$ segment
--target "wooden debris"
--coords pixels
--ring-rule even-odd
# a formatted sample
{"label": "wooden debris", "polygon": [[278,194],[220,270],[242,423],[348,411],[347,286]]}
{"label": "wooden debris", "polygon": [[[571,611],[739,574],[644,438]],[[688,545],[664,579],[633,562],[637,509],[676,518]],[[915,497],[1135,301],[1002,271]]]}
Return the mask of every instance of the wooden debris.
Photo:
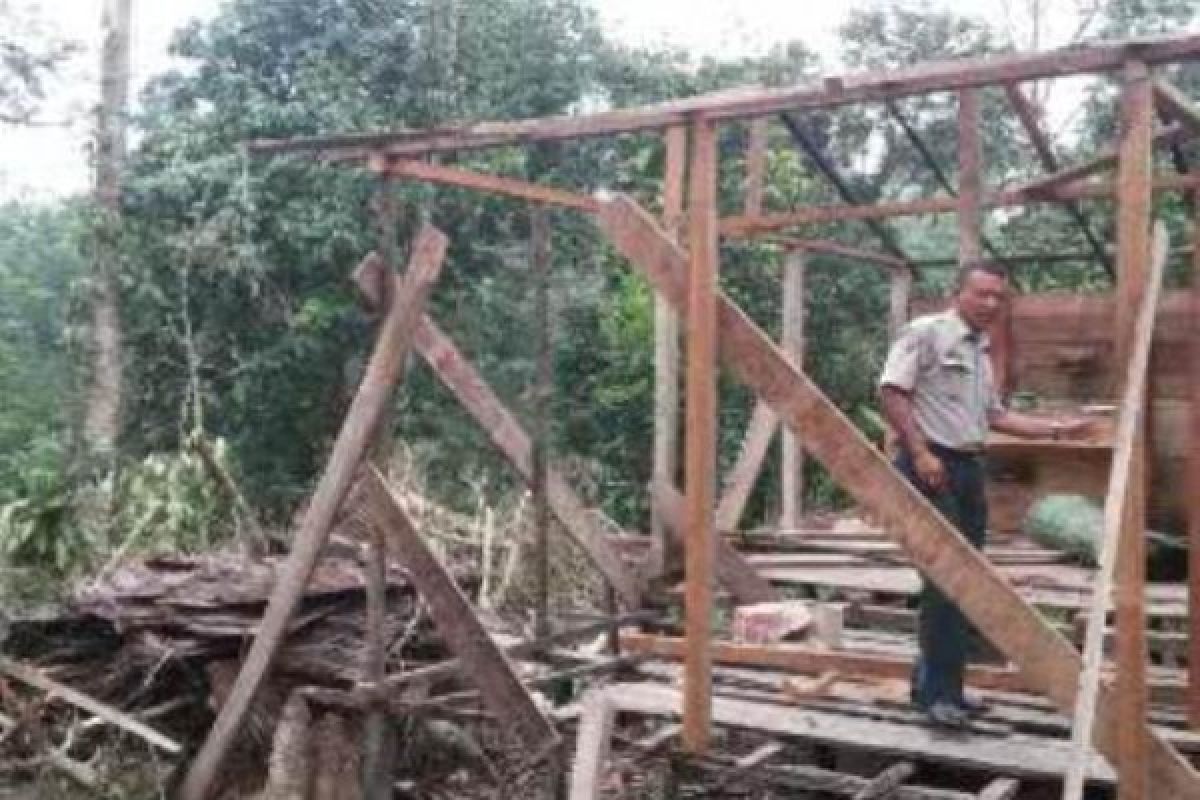
{"label": "wooden debris", "polygon": [[992,781],[980,791],[977,800],[1014,800],[1020,788],[1020,782],[1015,778],[1002,777]]}
{"label": "wooden debris", "polygon": [[915,774],[917,768],[910,762],[901,762],[891,766],[872,779],[854,795],[853,800],[881,800],[892,796],[897,788]]}
{"label": "wooden debris", "polygon": [[313,760],[312,721],[307,702],[298,693],[293,693],[287,701],[276,729],[268,767],[268,774],[262,800],[308,800],[313,771]]}
{"label": "wooden debris", "polygon": [[141,738],[170,755],[177,755],[183,751],[180,744],[151,728],[128,714],[48,677],[38,670],[0,655],[0,672],[78,707],[125,731]]}
{"label": "wooden debris", "polygon": [[583,714],[576,740],[576,751],[571,775],[569,800],[600,800],[604,769],[609,753],[615,709],[606,690],[593,690],[586,695],[583,701]]}
{"label": "wooden debris", "polygon": [[313,800],[360,800],[360,750],[355,739],[350,734],[342,717],[335,713],[325,713],[316,724],[313,736],[313,743],[315,766],[315,777],[313,783]]}
{"label": "wooden debris", "polygon": [[780,684],[780,690],[789,703],[799,705],[826,696],[831,688],[843,676],[837,670],[825,670],[816,679],[809,681],[801,681],[795,678],[785,678]]}

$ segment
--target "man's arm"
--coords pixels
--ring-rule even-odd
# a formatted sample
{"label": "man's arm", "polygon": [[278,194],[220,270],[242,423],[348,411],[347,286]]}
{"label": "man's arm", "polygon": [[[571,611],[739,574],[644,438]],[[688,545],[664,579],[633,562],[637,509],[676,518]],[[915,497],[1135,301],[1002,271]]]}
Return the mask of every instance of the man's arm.
{"label": "man's arm", "polygon": [[912,397],[910,392],[893,385],[885,384],[881,387],[882,408],[886,420],[899,437],[903,446],[911,456],[917,473],[923,483],[933,490],[941,490],[946,485],[947,475],[942,462],[932,453],[924,436],[917,425],[913,411]]}
{"label": "man's arm", "polygon": [[989,413],[989,426],[995,431],[1025,438],[1074,438],[1086,433],[1092,426],[1092,422],[1084,418],[1059,418],[1021,413],[1004,409],[998,409]]}

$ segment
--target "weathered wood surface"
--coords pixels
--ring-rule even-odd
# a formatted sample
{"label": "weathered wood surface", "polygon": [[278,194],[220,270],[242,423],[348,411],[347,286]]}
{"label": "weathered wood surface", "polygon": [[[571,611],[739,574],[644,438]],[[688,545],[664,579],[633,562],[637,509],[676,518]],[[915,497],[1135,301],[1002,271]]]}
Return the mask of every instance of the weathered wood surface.
{"label": "weathered wood surface", "polygon": [[889,270],[909,270],[908,264],[905,260],[889,254],[824,239],[803,238],[777,235],[769,237],[768,241],[790,248],[802,249],[811,252],[843,257],[850,260],[883,267]]}
{"label": "weathered wood surface", "polygon": [[[1168,243],[1165,229],[1160,226],[1156,233],[1152,265],[1144,295],[1141,299],[1131,355],[1127,366],[1113,459],[1104,511],[1104,527],[1098,549],[1099,567],[1096,573],[1083,650],[1083,666],[1075,705],[1072,741],[1076,757],[1066,779],[1064,799],[1081,797],[1083,790],[1083,764],[1091,742],[1103,655],[1104,631],[1108,601],[1117,571],[1118,543],[1123,536],[1144,536],[1144,513],[1140,518],[1130,516],[1130,504],[1138,489],[1135,485],[1137,450],[1146,418],[1144,405],[1155,315],[1157,311],[1166,266]],[[1145,585],[1139,581],[1131,589],[1140,594],[1138,626],[1145,625]],[[1144,681],[1145,658],[1144,631],[1140,661]],[[1118,611],[1122,608],[1121,590],[1118,586]],[[1118,657],[1122,640],[1118,631]],[[1127,666],[1119,660],[1119,671]]]}
{"label": "weathered wood surface", "polygon": [[605,690],[592,690],[582,699],[583,712],[576,740],[576,749],[570,782],[569,800],[599,800],[602,796],[604,769],[610,750],[612,731],[615,719],[616,710]]}
{"label": "weathered wood surface", "polygon": [[685,397],[685,628],[689,644],[684,685],[684,746],[696,755],[707,751],[710,734],[711,656],[709,652],[715,579],[716,542],[715,515],[717,431],[717,290],[719,279],[719,253],[717,235],[717,130],[714,122],[701,118],[692,124],[692,151],[690,160],[688,210],[690,277],[687,291]]}
{"label": "weathered wood surface", "polygon": [[[504,405],[479,373],[429,317],[425,315],[417,326],[415,348],[440,380],[478,424],[527,483],[532,479],[532,442],[515,417]],[[578,543],[628,607],[637,608],[640,604],[640,588],[635,578],[601,534],[583,503],[554,466],[548,465],[546,487],[549,506],[567,534]]]}
{"label": "weathered wood surface", "polygon": [[752,412],[742,443],[737,461],[726,476],[721,497],[716,510],[716,526],[719,531],[733,531],[739,528],[743,512],[760,474],[772,441],[779,426],[778,416],[765,404],[757,403]]}
{"label": "weathered wood surface", "polygon": [[745,178],[743,207],[745,215],[752,216],[761,213],[762,209],[766,174],[770,119],[764,117],[752,120],[749,125],[746,149],[745,165],[746,173]]}
{"label": "weathered wood surface", "polygon": [[959,91],[957,120],[958,126],[958,162],[959,172],[957,196],[958,200],[957,210],[959,267],[978,261],[981,255],[982,218],[981,213],[982,181],[982,144],[980,122],[980,98],[977,90],[968,89]]}
{"label": "weathered wood surface", "polygon": [[1128,41],[1115,41],[1050,51],[948,60],[909,67],[826,78],[823,82],[775,89],[743,87],[650,106],[586,115],[487,123],[425,131],[406,131],[254,141],[247,144],[249,152],[262,155],[319,150],[326,158],[359,160],[381,150],[398,156],[605,135],[685,124],[690,116],[699,113],[716,120],[770,115],[786,111],[836,106],[935,92],[1028,81],[1080,73],[1115,71],[1122,67],[1132,45],[1149,64],[1169,63],[1200,56],[1200,36],[1187,35]]}
{"label": "weathered wood surface", "polygon": [[1155,82],[1153,88],[1155,100],[1159,107],[1195,135],[1200,135],[1200,111],[1189,97],[1177,87],[1165,81],[1160,80]]}
{"label": "weathered wood surface", "polygon": [[1191,322],[1190,341],[1187,348],[1191,355],[1191,367],[1189,371],[1190,406],[1188,427],[1184,437],[1188,444],[1188,453],[1186,469],[1185,512],[1184,516],[1187,521],[1189,551],[1188,555],[1189,661],[1188,716],[1193,730],[1200,730],[1200,247],[1194,246],[1200,243],[1200,202],[1192,226],[1193,251],[1192,256],[1192,286],[1188,296],[1191,302]]}
{"label": "weathered wood surface", "polygon": [[[858,718],[839,713],[782,706],[772,703],[736,699],[719,695],[713,698],[713,714],[715,723],[779,735],[864,749],[905,758],[932,760],[1007,775],[1052,778],[1062,775],[1070,750],[1063,742],[1013,733],[1003,738],[987,736],[949,736],[927,727],[874,719]],[[617,710],[651,715],[676,716],[679,712],[681,697],[678,691],[656,684],[618,684],[603,690]],[[1107,765],[1101,762],[1094,765],[1090,778],[1101,784],[1112,785],[1115,776]]]}
{"label": "weathered wood surface", "polygon": [[385,480],[374,466],[367,468],[361,485],[366,512],[374,525],[379,526],[387,536],[389,553],[408,568],[411,580],[423,599],[439,633],[459,659],[463,672],[479,690],[484,705],[501,721],[512,724],[532,759],[545,754],[558,744],[559,738],[553,726],[539,710],[513,670],[507,659],[480,622],[467,599],[434,556],[388,488]]}
{"label": "weathered wood surface", "polygon": [[[1072,709],[1081,666],[1080,656],[1066,639],[1052,629],[978,553],[891,466],[805,375],[796,371],[779,349],[734,305],[722,296],[719,301],[720,345],[723,359],[732,372],[775,408],[787,426],[804,432],[807,449],[856,500],[883,522],[883,527],[903,544],[916,565],[956,603],[983,634],[1020,668],[1027,681],[1063,709]],[[687,257],[636,204],[623,197],[608,201],[598,215],[599,224],[619,250],[648,276],[653,284],[678,306],[683,304],[687,286]],[[1159,736],[1151,733],[1150,766],[1158,777],[1153,796],[1163,798],[1200,792],[1200,775]],[[1114,753],[1113,731],[1118,725],[1102,699],[1100,751]]]}
{"label": "weathered wood surface", "polygon": [[226,754],[286,632],[288,622],[312,572],[336,514],[371,441],[399,376],[424,306],[439,273],[448,243],[445,235],[429,224],[418,232],[405,278],[396,278],[396,294],[382,326],[362,382],[344,422],[272,596],[261,625],[232,690],[182,784],[180,795],[185,800],[204,800]]}
{"label": "weathered wood surface", "polygon": [[[806,346],[805,329],[805,293],[806,259],[804,250],[798,249],[788,253],[784,263],[782,341],[783,349],[798,370],[803,370]],[[803,445],[799,432],[784,431],[781,458],[781,485],[782,503],[780,519],[780,527],[793,528],[799,525],[804,507],[804,468]]]}

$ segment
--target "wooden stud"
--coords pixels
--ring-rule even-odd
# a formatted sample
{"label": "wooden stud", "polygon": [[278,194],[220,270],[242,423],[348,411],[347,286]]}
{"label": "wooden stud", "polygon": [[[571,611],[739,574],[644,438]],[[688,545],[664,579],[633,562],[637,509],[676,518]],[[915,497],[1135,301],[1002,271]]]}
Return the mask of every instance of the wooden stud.
{"label": "wooden stud", "polygon": [[[893,470],[882,455],[803,373],[796,372],[784,356],[748,318],[722,295],[718,300],[721,354],[726,367],[779,413],[785,425],[804,431],[806,448],[855,499],[878,518],[887,534],[901,543],[912,560],[965,614],[991,642],[1021,668],[1028,683],[1065,710],[1072,709],[1082,661],[1072,645],[1031,608],[990,563],[955,531],[914,488]],[[646,213],[628,198],[618,197],[604,204],[597,221],[618,250],[679,307],[688,293],[687,258]],[[1150,735],[1149,765],[1157,777],[1152,790],[1157,799],[1200,792],[1200,776],[1159,734],[1148,730],[1143,722],[1140,727]],[[1117,724],[1107,689],[1102,691],[1099,743],[1102,753],[1115,752],[1113,736]]]}
{"label": "wooden stud", "polygon": [[958,154],[959,172],[958,203],[959,261],[960,267],[978,261],[981,256],[981,237],[982,155],[979,94],[976,90],[959,91],[958,126]]}
{"label": "wooden stud", "polygon": [[[784,263],[783,296],[783,349],[799,372],[803,370],[805,350],[805,284],[806,256],[804,250],[796,249],[788,253]],[[789,430],[784,432],[782,446],[782,508],[779,526],[787,530],[798,528],[803,512],[804,481],[803,476],[804,463],[802,443],[797,433]]]}
{"label": "wooden stud", "polygon": [[[503,404],[479,373],[427,315],[417,325],[414,347],[441,382],[487,434],[495,446],[527,483],[532,480],[532,442],[515,417]],[[638,582],[592,520],[590,512],[553,465],[547,465],[546,484],[548,505],[565,532],[576,542],[629,608],[640,608],[641,591]]]}
{"label": "wooden stud", "polygon": [[746,170],[744,204],[744,213],[748,216],[756,216],[762,212],[769,136],[769,118],[763,117],[752,120],[749,124],[749,131],[746,154]]}
{"label": "wooden stud", "polygon": [[602,790],[605,764],[609,755],[616,710],[604,689],[592,689],[582,700],[583,711],[576,742],[576,752],[571,777],[569,800],[599,800],[603,794]]}
{"label": "wooden stud", "polygon": [[[656,292],[655,299],[655,381],[653,484],[676,486],[678,468],[680,404],[679,400],[680,324],[676,311]],[[673,236],[678,237],[683,218],[684,188],[687,153],[687,128],[677,126],[667,130],[665,137],[665,160],[663,202],[663,221],[665,229]],[[650,574],[661,575],[677,552],[656,511],[652,509],[652,533],[654,540],[648,567]]]}
{"label": "wooden stud", "polygon": [[[1118,727],[1115,765],[1121,775],[1118,800],[1141,800],[1148,797],[1147,743],[1143,724],[1147,711],[1146,681],[1145,598],[1146,547],[1145,542],[1146,418],[1139,416],[1128,482],[1129,497],[1125,509],[1126,519],[1119,538],[1116,571],[1117,667],[1115,708],[1123,724]],[[1116,336],[1117,364],[1128,370],[1138,345],[1137,314],[1150,290],[1148,276],[1152,206],[1152,127],[1154,123],[1153,89],[1149,71],[1144,63],[1133,61],[1125,69],[1121,105],[1120,158],[1117,176],[1118,189],[1116,234],[1118,274]],[[1134,402],[1145,405],[1146,393],[1143,388]]]}
{"label": "wooden stud", "polygon": [[549,404],[552,387],[549,301],[550,243],[549,223],[544,210],[536,209],[531,213],[530,248],[531,268],[535,301],[534,322],[535,328],[536,370],[532,412],[533,434],[532,472],[530,485],[533,505],[535,534],[536,612],[535,634],[539,639],[550,635],[550,604],[549,511],[546,494],[546,469],[549,462]]}
{"label": "wooden stud", "polygon": [[699,118],[693,123],[689,191],[689,247],[691,263],[687,302],[687,338],[685,467],[687,544],[685,548],[686,610],[685,628],[689,642],[684,684],[684,747],[693,754],[703,754],[707,749],[711,724],[711,656],[709,650],[712,620],[715,549],[714,507],[715,497],[717,389],[717,302],[719,259],[717,233],[717,128],[713,121]]}
{"label": "wooden stud", "polygon": [[[1095,576],[1083,650],[1083,664],[1073,718],[1072,741],[1075,755],[1066,777],[1063,800],[1076,800],[1082,796],[1095,717],[1103,656],[1104,629],[1114,576],[1119,568],[1119,543],[1131,533],[1138,538],[1142,537],[1145,521],[1130,512],[1138,505],[1137,464],[1145,420],[1145,398],[1155,320],[1167,259],[1168,243],[1165,230],[1160,228],[1155,238],[1155,251],[1148,286],[1139,306],[1131,360],[1127,365],[1105,506],[1103,535],[1099,544],[1099,567]],[[1117,606],[1118,616],[1122,613],[1121,593],[1122,587],[1118,586]],[[1124,787],[1126,781],[1125,763],[1118,765]],[[1118,661],[1118,682],[1125,664]],[[1139,625],[1144,625],[1144,602],[1141,618],[1137,618]],[[1122,635],[1118,618],[1118,649]],[[1144,683],[1138,692],[1145,692]]]}
{"label": "wooden stud", "polygon": [[204,800],[237,733],[247,709],[267,673],[286,632],[288,622],[304,590],[336,514],[375,433],[399,376],[419,319],[442,264],[448,242],[445,235],[429,224],[419,231],[404,280],[396,279],[396,294],[384,322],[363,379],[335,443],[327,467],[320,480],[269,601],[258,632],[229,695],[182,784],[180,795],[185,800]]}
{"label": "wooden stud", "polygon": [[1193,245],[1192,258],[1191,314],[1192,328],[1191,339],[1190,402],[1189,416],[1190,422],[1188,469],[1186,486],[1188,533],[1188,575],[1189,631],[1188,662],[1189,675],[1187,696],[1188,718],[1192,729],[1200,731],[1200,211],[1195,216],[1192,228]]}
{"label": "wooden stud", "polygon": [[531,203],[563,207],[593,214],[598,207],[598,201],[593,198],[566,190],[537,185],[522,180],[490,175],[469,170],[409,160],[392,159],[377,154],[370,159],[369,167],[376,173],[394,178],[400,178],[447,185],[520,199]]}
{"label": "wooden stud", "polygon": [[889,305],[888,330],[889,341],[894,341],[908,322],[910,301],[913,282],[913,276],[910,270],[899,270],[893,273],[890,284]]}
{"label": "wooden stud", "polygon": [[374,466],[368,466],[361,484],[365,509],[373,524],[383,529],[387,537],[390,554],[406,566],[410,579],[424,601],[441,637],[459,659],[463,671],[479,690],[481,699],[492,714],[512,725],[525,746],[532,762],[547,754],[560,742],[555,729],[537,707],[504,655],[480,622],[467,599],[429,549],[388,487],[384,478]]}

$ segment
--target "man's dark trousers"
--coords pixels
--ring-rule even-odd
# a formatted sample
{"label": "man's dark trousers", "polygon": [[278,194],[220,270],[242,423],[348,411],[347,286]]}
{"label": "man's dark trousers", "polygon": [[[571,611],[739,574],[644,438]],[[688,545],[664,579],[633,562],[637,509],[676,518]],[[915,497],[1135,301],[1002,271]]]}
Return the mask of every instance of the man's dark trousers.
{"label": "man's dark trousers", "polygon": [[[919,599],[918,641],[920,652],[913,674],[912,694],[914,702],[926,709],[939,701],[960,705],[963,698],[963,681],[972,629],[969,622],[952,602],[923,575],[923,585]],[[986,539],[987,509],[984,487],[984,467],[981,455],[953,450],[931,444],[930,449],[943,463],[947,476],[946,489],[931,492],[918,477],[910,454],[902,449],[895,460],[895,466],[976,548],[982,548]]]}

